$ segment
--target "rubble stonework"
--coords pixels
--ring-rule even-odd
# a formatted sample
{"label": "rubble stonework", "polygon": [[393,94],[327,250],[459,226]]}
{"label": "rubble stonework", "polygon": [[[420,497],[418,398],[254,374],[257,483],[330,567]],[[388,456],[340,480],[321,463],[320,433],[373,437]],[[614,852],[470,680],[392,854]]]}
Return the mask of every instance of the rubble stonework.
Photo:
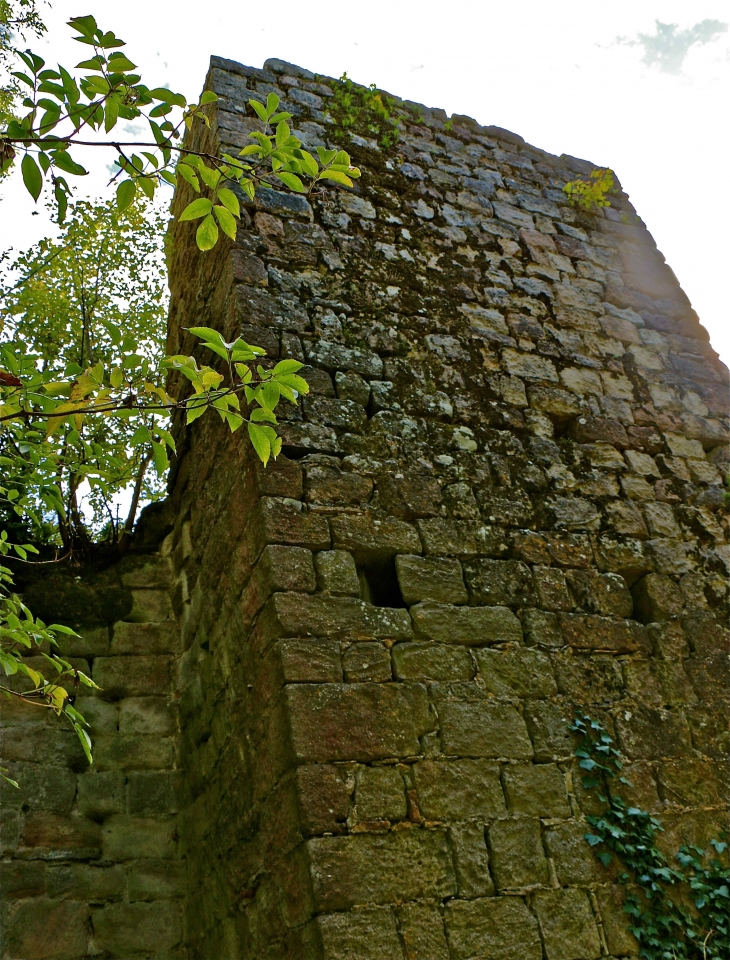
{"label": "rubble stonework", "polygon": [[[96,810],[100,831],[129,829],[117,867],[111,847],[78,853],[64,890],[21,885],[10,910],[78,911],[87,933],[65,951],[4,952],[9,959],[123,957],[338,960],[584,960],[635,955],[615,868],[603,869],[582,837],[596,800],[583,791],[569,727],[577,706],[606,725],[627,758],[628,798],[662,817],[661,846],[670,855],[685,840],[705,843],[727,823],[729,527],[722,483],[730,465],[729,378],[677,281],[623,192],[591,214],[569,206],[561,187],[593,166],[531,147],[514,134],[430,109],[403,106],[400,141],[387,151],[364,136],[352,136],[352,157],[364,172],[354,191],[328,189],[312,198],[262,190],[246,209],[236,243],[200,255],[191,224],[175,225],[170,246],[171,305],[168,353],[189,353],[196,347],[185,327],[205,324],[264,347],[270,360],[289,356],[304,361],[310,396],[280,413],[285,454],[264,470],[245,439],[208,415],[179,437],[168,508],[174,525],[155,563],[169,565],[171,602],[180,628],[170,674],[180,721],[173,762],[183,784],[174,804],[143,812],[158,822],[176,813],[168,854],[149,842],[129,797],[143,759],[128,760],[123,807]],[[207,85],[221,96],[199,150],[238,152],[257,123],[246,101],[276,91],[306,146],[343,141],[326,113],[331,82],[277,60],[258,70],[213,57]],[[93,662],[104,682],[93,734],[99,737],[117,676],[132,684],[141,639]],[[8,870],[48,876],[68,853],[31,852],[22,840]],[[156,871],[159,886],[100,888],[88,871]],[[161,881],[169,854],[186,878],[172,893]],[[97,933],[98,919],[117,910],[118,943]],[[62,814],[77,823],[93,822],[72,796]],[[120,722],[108,741],[126,750]],[[133,918],[138,940],[122,943]]]}

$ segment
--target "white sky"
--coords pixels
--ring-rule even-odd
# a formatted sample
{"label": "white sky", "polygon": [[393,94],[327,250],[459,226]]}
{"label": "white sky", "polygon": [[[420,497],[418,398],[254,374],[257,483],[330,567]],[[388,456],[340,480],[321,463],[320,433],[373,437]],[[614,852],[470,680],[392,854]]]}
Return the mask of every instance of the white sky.
{"label": "white sky", "polygon": [[[725,183],[730,139],[727,122],[730,35],[727,31],[711,42],[691,46],[677,73],[641,62],[647,48],[614,41],[656,34],[655,20],[678,25],[674,37],[704,20],[730,21],[728,0],[616,0],[609,4],[579,4],[565,0],[526,0],[509,4],[487,0],[375,0],[318,4],[278,0],[270,5],[220,0],[207,11],[205,3],[98,0],[84,5],[58,0],[46,18],[52,40],[32,44],[33,49],[66,63],[79,61],[80,45],[69,43],[63,22],[73,15],[92,12],[100,25],[127,40],[127,54],[139,65],[149,86],[168,84],[193,99],[201,87],[211,53],[257,66],[274,56],[337,78],[345,71],[358,82],[374,83],[396,95],[511,129],[532,144],[557,154],[568,153],[613,168],[682,284],[725,361],[730,363],[730,328],[725,281],[728,268],[730,195]],[[12,180],[4,186],[0,215],[0,248],[24,246],[49,228],[43,214],[31,219],[32,201],[19,195]],[[78,195],[103,190],[105,160],[95,162],[101,173],[85,181]]]}

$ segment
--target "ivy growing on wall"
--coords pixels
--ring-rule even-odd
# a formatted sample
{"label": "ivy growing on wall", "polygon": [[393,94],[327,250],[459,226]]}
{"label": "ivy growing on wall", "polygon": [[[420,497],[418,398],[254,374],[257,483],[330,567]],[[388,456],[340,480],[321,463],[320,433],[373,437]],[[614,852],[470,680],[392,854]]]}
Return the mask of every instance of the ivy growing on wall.
{"label": "ivy growing on wall", "polygon": [[329,102],[329,113],[339,131],[350,131],[374,138],[383,149],[392,146],[398,141],[401,120],[395,113],[396,99],[378,90],[375,84],[366,87],[354,83],[345,72],[339,80],[330,85],[334,95]]}
{"label": "ivy growing on wall", "polygon": [[648,960],[727,960],[730,956],[730,870],[720,859],[729,846],[722,838],[711,840],[714,854],[694,845],[683,845],[674,856],[675,867],[656,846],[656,837],[663,829],[661,823],[648,812],[627,804],[610,790],[610,781],[616,778],[620,783],[629,784],[623,775],[621,757],[601,723],[579,714],[570,729],[581,738],[575,753],[584,772],[583,783],[605,806],[604,813],[585,817],[592,828],[585,838],[605,867],[616,857],[624,869],[619,878],[621,883],[631,885],[623,907],[629,918],[629,928],[639,943],[640,956]]}

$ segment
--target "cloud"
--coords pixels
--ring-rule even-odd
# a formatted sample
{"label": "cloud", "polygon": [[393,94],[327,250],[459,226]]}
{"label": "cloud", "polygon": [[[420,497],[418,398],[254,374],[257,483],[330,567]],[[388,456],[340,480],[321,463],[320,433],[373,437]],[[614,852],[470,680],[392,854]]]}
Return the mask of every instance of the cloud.
{"label": "cloud", "polygon": [[616,43],[633,46],[642,46],[645,51],[641,61],[649,66],[657,64],[660,71],[676,75],[680,74],[683,63],[692,46],[711,43],[728,30],[728,24],[715,20],[706,19],[687,29],[679,30],[678,24],[667,24],[655,20],[656,28],[654,35],[639,33],[635,39],[617,37]]}

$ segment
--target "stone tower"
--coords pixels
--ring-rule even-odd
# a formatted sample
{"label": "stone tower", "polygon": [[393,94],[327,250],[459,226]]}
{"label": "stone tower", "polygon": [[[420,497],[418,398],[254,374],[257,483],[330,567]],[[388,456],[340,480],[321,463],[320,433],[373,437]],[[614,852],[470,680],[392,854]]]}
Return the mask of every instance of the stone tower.
{"label": "stone tower", "polygon": [[[177,225],[172,235],[169,353],[192,352],[188,326],[207,325],[304,363],[311,394],[282,416],[283,457],[263,470],[243,437],[229,435],[211,415],[181,431],[161,547],[112,571],[120,603],[93,616],[78,650],[104,690],[90,707],[99,761],[89,772],[68,744],[54,754],[67,793],[27,797],[7,814],[3,891],[6,960],[141,958],[204,960],[583,960],[635,955],[615,871],[602,869],[583,838],[594,800],[582,791],[569,726],[578,708],[605,724],[627,759],[631,801],[660,816],[669,855],[686,839],[705,843],[727,823],[728,679],[727,583],[730,541],[723,482],[730,462],[728,376],[681,288],[624,193],[593,214],[569,206],[561,186],[594,168],[583,160],[549,155],[505,130],[398,101],[400,140],[386,149],[369,136],[352,136],[352,154],[364,173],[355,191],[328,190],[312,200],[266,190],[247,208],[237,242],[200,255],[189,224]],[[258,70],[214,57],[206,86],[220,95],[202,150],[238,152],[257,123],[246,101],[276,91],[307,147],[333,139],[328,111],[333,82],[277,60]],[[14,713],[6,721],[4,754],[28,771],[44,757],[43,741]],[[49,846],[50,825],[66,830],[67,849]],[[23,935],[23,917],[45,934]]]}

